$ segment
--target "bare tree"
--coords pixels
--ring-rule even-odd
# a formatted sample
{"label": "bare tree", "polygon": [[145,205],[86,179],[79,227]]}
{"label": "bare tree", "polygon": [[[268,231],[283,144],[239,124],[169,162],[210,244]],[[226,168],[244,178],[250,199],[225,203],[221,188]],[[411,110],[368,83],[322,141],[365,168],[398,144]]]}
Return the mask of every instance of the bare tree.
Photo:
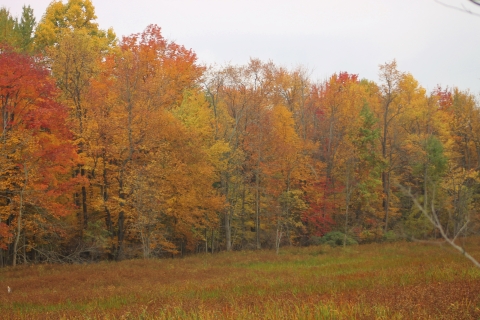
{"label": "bare tree", "polygon": [[[400,189],[411,198],[414,204],[431,223],[440,233],[443,239],[454,248],[460,252],[476,266],[476,267],[480,268],[480,263],[472,256],[462,247],[456,244],[455,241],[460,234],[465,230],[470,221],[467,219],[461,228],[459,228],[453,236],[454,237],[449,237],[446,232],[441,223],[436,212],[434,202],[432,198],[430,210],[428,210],[427,205],[423,206],[419,202],[416,197],[414,197],[410,191],[403,186],[399,185]],[[434,189],[433,195],[435,195],[435,191]]]}

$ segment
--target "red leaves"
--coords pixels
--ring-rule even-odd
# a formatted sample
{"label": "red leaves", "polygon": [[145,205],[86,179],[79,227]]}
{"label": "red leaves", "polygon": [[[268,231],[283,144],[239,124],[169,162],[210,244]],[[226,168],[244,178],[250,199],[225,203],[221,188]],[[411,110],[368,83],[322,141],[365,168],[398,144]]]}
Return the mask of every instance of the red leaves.
{"label": "red leaves", "polygon": [[[11,163],[18,169],[4,174],[7,188],[21,188],[28,191],[32,202],[43,207],[59,208],[50,213],[64,212],[66,207],[62,205],[55,205],[55,199],[50,191],[64,184],[77,156],[71,140],[71,133],[66,125],[67,111],[65,107],[57,102],[57,91],[54,81],[49,76],[48,70],[41,65],[40,59],[17,53],[10,48],[2,47],[0,51],[0,94],[1,122],[8,124],[2,129],[3,145],[1,157],[4,164],[3,171]],[[0,190],[3,193],[8,191]]]}
{"label": "red leaves", "polygon": [[334,190],[330,183],[325,181],[315,183],[306,187],[306,191],[307,195],[306,198],[309,208],[302,213],[302,221],[306,223],[309,235],[322,236],[333,229],[332,228],[335,223],[330,214],[335,211],[336,205],[330,196],[339,190]]}
{"label": "red leaves", "polygon": [[449,88],[443,89],[439,86],[434,90],[433,94],[437,96],[438,98],[439,109],[442,110],[448,111],[452,105],[453,103],[453,97],[452,92],[448,89]]}
{"label": "red leaves", "polygon": [[7,248],[8,242],[9,244],[11,237],[12,239],[12,234],[8,225],[2,222],[0,224],[0,249],[6,250]]}

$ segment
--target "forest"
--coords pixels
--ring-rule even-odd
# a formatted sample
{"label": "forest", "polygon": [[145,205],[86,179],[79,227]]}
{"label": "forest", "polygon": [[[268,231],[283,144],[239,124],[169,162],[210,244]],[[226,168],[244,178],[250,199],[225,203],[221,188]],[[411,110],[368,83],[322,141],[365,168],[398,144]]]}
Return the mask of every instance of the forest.
{"label": "forest", "polygon": [[203,66],[194,51],[163,37],[159,25],[150,25],[140,33],[119,37],[112,29],[102,30],[98,24],[91,0],[52,1],[38,23],[30,6],[24,6],[21,17],[13,17],[7,8],[0,8],[0,266],[45,262],[58,263],[178,256],[192,253],[262,249],[280,250],[284,246],[332,245],[434,239],[441,235],[415,202],[433,213],[449,238],[479,234],[480,159],[480,111],[477,97],[467,90],[439,87],[428,93],[410,73],[398,69],[395,59],[379,65],[377,82],[342,71],[322,81],[313,81],[305,67],[289,68],[253,58],[245,65]]}

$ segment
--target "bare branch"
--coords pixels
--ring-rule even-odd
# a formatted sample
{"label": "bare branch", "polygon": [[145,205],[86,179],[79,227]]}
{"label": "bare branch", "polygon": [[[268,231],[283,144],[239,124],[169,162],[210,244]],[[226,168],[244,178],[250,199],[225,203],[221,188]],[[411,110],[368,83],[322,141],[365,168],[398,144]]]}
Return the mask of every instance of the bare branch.
{"label": "bare branch", "polygon": [[[448,8],[452,9],[466,13],[476,16],[479,16],[480,18],[480,14],[473,12],[464,6],[462,4],[462,7],[453,6],[445,3],[439,0],[433,0],[437,3]],[[473,0],[467,0],[478,6],[480,6],[480,4]]]}
{"label": "bare branch", "polygon": [[453,241],[455,241],[458,236],[467,226],[470,221],[471,220],[467,220],[464,224],[459,230],[452,240]]}
{"label": "bare branch", "polygon": [[451,239],[447,236],[444,229],[439,220],[434,207],[433,200],[432,201],[431,216],[427,211],[418,201],[411,193],[410,191],[401,185],[398,185],[400,189],[411,198],[416,207],[421,211],[423,215],[427,217],[436,229],[438,229],[444,240],[448,243],[454,248],[460,252],[468,259],[477,267],[480,268],[480,263],[460,246],[456,245],[454,241],[460,232],[464,229],[465,225],[461,228],[455,237]]}

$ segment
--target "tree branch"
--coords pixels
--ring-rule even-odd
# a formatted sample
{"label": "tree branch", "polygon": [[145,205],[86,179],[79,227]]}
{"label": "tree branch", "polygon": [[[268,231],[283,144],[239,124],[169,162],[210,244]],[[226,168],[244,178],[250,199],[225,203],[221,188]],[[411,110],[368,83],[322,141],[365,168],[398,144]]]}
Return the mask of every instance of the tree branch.
{"label": "tree branch", "polygon": [[[437,3],[448,8],[452,9],[466,13],[476,16],[479,16],[480,18],[480,14],[473,12],[465,7],[466,6],[459,7],[447,4],[439,0],[433,0]],[[478,3],[474,0],[467,0],[474,4],[478,6],[480,6],[480,3]]]}
{"label": "tree branch", "polygon": [[428,218],[435,228],[437,228],[444,240],[448,243],[454,248],[460,252],[468,259],[477,267],[480,268],[480,263],[460,246],[459,246],[454,242],[459,233],[463,230],[466,224],[462,227],[452,241],[446,234],[444,229],[439,220],[435,210],[433,198],[432,199],[431,212],[431,216],[427,211],[418,201],[411,193],[410,191],[401,185],[398,185],[400,189],[411,198],[415,205],[422,213],[422,214]]}

